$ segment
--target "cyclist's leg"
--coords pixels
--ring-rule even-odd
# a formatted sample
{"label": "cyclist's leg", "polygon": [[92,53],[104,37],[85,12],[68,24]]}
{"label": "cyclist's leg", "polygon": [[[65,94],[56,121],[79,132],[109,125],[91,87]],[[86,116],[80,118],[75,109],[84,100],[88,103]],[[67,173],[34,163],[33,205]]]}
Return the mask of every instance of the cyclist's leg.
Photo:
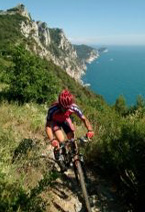
{"label": "cyclist's leg", "polygon": [[74,138],[74,130],[75,132],[74,126],[70,118],[68,118],[62,125],[62,127],[67,136],[68,139],[70,139]]}
{"label": "cyclist's leg", "polygon": [[[54,154],[55,158],[56,159],[59,166],[60,166],[61,172],[63,172],[67,170],[67,168],[65,164],[64,157],[64,155],[62,151],[62,149],[61,147],[61,152],[59,148],[55,148],[54,150]],[[63,142],[64,140],[64,135],[62,130],[60,129],[56,129],[58,130],[54,131],[55,136],[59,143],[59,144]]]}
{"label": "cyclist's leg", "polygon": [[[52,126],[52,128],[54,136],[58,142],[58,144],[59,144],[64,141],[64,137],[63,132],[61,126],[61,124],[56,122],[54,122]],[[59,145],[58,146],[59,148]]]}
{"label": "cyclist's leg", "polygon": [[71,119],[67,119],[63,124],[62,127],[67,136],[68,139],[70,140],[74,138],[74,125],[72,123]]}
{"label": "cyclist's leg", "polygon": [[61,129],[58,129],[54,131],[54,134],[59,143],[64,142],[64,135]]}
{"label": "cyclist's leg", "polygon": [[55,134],[56,139],[58,142],[58,147],[57,145],[54,149],[54,155],[56,160],[59,160],[60,154],[60,142],[63,142],[64,140],[64,136],[62,130],[58,128],[58,129],[54,131],[54,136]]}

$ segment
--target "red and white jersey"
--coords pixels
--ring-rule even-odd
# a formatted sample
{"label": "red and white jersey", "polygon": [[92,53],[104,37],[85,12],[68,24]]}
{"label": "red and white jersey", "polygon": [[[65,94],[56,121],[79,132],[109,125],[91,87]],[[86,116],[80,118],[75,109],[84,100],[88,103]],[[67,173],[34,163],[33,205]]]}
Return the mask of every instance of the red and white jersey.
{"label": "red and white jersey", "polygon": [[60,106],[58,102],[56,103],[55,103],[49,108],[47,117],[47,121],[53,121],[62,123],[63,122],[67,120],[70,116],[70,115],[74,113],[75,114],[80,118],[82,118],[83,114],[82,112],[77,105],[73,103],[68,109],[63,111],[63,110]]}

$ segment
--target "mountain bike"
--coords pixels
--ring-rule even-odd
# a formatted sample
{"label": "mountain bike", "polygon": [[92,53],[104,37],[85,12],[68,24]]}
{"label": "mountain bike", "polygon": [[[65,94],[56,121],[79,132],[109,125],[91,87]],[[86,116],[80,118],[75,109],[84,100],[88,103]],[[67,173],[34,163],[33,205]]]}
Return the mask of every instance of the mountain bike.
{"label": "mountain bike", "polygon": [[89,141],[88,140],[88,139],[84,137],[83,138],[79,138],[68,140],[61,144],[60,147],[60,155],[59,164],[62,170],[65,171],[71,167],[69,166],[73,166],[75,177],[77,181],[81,186],[82,191],[86,207],[87,211],[90,212],[91,212],[91,209],[88,194],[86,186],[86,182],[87,178],[86,171],[85,169],[83,156],[80,152],[79,144],[83,144]]}

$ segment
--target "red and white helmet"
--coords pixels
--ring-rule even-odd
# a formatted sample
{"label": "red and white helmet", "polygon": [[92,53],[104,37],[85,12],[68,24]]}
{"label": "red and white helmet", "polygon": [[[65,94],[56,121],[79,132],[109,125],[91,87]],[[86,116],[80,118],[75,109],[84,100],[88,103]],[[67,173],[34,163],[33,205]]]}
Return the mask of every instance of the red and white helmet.
{"label": "red and white helmet", "polygon": [[65,90],[62,91],[59,96],[58,101],[61,107],[62,106],[64,108],[69,108],[69,107],[73,102],[74,104],[74,97],[69,91],[65,89]]}

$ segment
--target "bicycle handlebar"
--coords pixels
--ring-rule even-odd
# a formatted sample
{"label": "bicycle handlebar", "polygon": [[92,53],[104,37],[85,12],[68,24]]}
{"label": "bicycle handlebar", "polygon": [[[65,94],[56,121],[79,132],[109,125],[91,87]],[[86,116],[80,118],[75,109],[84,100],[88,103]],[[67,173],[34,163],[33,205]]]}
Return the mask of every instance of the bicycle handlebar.
{"label": "bicycle handlebar", "polygon": [[67,144],[68,143],[74,142],[75,141],[79,141],[80,144],[84,144],[89,142],[91,140],[85,136],[82,137],[80,137],[69,139],[67,140],[62,143],[61,142],[61,146],[63,146]]}

